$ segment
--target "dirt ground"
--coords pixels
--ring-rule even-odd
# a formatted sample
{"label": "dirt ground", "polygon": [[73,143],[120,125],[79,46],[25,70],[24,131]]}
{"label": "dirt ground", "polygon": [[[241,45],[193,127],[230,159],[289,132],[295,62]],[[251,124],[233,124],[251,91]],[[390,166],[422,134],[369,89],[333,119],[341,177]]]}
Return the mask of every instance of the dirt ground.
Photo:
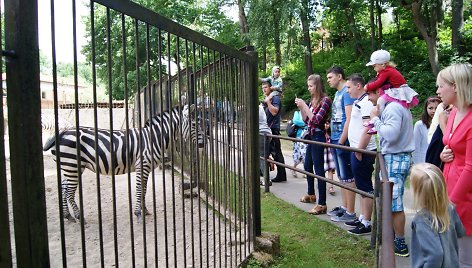
{"label": "dirt ground", "polygon": [[[115,195],[113,195],[111,176],[100,176],[98,182],[95,173],[88,170],[83,173],[82,183],[83,207],[79,202],[79,193],[76,194],[76,202],[84,211],[85,223],[82,235],[80,223],[64,220],[64,237],[65,255],[62,250],[61,228],[59,218],[60,204],[58,198],[58,184],[54,157],[48,151],[44,156],[44,168],[49,246],[51,267],[62,267],[64,257],[69,267],[80,267],[85,265],[98,268],[102,261],[105,267],[112,267],[117,263],[123,267],[135,267],[154,266],[196,267],[234,267],[249,254],[249,244],[244,239],[247,234],[247,225],[236,226],[214,211],[217,205],[209,201],[209,207],[202,191],[194,191],[198,197],[184,198],[181,190],[181,177],[177,175],[172,176],[170,171],[155,170],[154,181],[150,176],[146,201],[147,208],[152,213],[139,224],[133,213],[135,205],[135,189],[134,172],[129,182],[128,175],[115,176]],[[11,215],[11,229],[13,233],[13,220]],[[9,203],[11,211],[11,196],[9,196]]]}

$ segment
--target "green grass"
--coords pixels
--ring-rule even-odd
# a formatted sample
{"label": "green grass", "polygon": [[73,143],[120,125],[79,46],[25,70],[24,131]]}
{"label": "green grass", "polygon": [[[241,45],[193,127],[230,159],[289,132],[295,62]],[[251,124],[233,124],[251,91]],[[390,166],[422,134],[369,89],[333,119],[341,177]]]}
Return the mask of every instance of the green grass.
{"label": "green grass", "polygon": [[[261,193],[262,231],[267,232],[276,233],[280,235],[281,248],[281,254],[270,267],[374,267],[374,251],[369,249],[370,242],[364,238],[350,235],[345,231],[330,223],[321,220],[277,198],[273,194],[267,193]],[[251,260],[248,267],[259,267],[259,265],[253,260]]]}

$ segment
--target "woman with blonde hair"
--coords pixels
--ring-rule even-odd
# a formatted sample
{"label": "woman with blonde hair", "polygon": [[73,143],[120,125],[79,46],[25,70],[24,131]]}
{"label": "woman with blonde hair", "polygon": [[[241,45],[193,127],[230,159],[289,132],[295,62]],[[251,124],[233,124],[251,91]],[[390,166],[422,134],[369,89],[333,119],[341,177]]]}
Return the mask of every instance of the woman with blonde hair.
{"label": "woman with blonde hair", "polygon": [[451,104],[455,107],[450,111],[443,137],[444,148],[440,155],[441,161],[445,162],[443,172],[449,197],[452,203],[456,204],[456,209],[466,231],[466,236],[458,240],[459,246],[459,259],[461,267],[472,267],[472,161],[472,68],[470,64],[465,63],[463,64],[454,64],[440,71],[437,77],[437,93],[444,103]]}
{"label": "woman with blonde hair", "polygon": [[[326,130],[325,125],[329,116],[332,103],[330,98],[326,95],[321,76],[316,74],[312,74],[307,79],[307,84],[311,97],[309,104],[299,98],[295,98],[295,103],[300,110],[303,119],[308,126],[309,140],[320,142],[326,142]],[[316,175],[323,177],[325,173],[324,168],[324,146],[316,144],[308,144],[304,165],[305,171],[312,173],[314,168]],[[308,213],[316,215],[327,213],[326,196],[326,182],[322,180],[318,180],[318,204]],[[309,203],[317,201],[314,188],[314,177],[307,175],[307,182],[308,188],[307,195],[303,196],[300,201]]]}
{"label": "woman with blonde hair", "polygon": [[410,176],[415,208],[418,211],[413,220],[411,225],[412,231],[412,241],[411,245],[412,267],[459,267],[458,246],[458,237],[463,237],[465,234],[465,230],[454,207],[449,201],[443,176],[441,170],[437,167],[428,163],[421,163],[413,166],[410,171]]}

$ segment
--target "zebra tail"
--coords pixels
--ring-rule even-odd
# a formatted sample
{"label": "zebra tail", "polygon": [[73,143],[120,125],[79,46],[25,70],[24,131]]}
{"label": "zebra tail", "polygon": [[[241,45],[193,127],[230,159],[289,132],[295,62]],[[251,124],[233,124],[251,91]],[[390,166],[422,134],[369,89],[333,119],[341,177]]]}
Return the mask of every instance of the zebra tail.
{"label": "zebra tail", "polygon": [[[52,148],[55,144],[56,138],[55,140],[55,135],[50,137],[49,137],[44,146],[43,147],[43,151],[47,151]],[[61,130],[59,134],[59,138],[61,138],[66,130]]]}

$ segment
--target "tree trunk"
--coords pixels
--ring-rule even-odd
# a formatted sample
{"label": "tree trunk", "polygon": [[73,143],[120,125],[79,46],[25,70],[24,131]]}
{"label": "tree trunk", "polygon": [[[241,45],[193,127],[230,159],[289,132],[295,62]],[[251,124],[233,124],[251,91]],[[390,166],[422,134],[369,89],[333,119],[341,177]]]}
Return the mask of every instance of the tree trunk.
{"label": "tree trunk", "polygon": [[304,54],[305,68],[307,76],[313,74],[312,57],[311,44],[311,40],[309,30],[309,20],[307,11],[308,9],[308,1],[303,1],[302,4],[302,8],[300,11],[301,20],[303,36]]}
{"label": "tree trunk", "polygon": [[274,28],[272,34],[273,32],[274,44],[276,60],[276,65],[281,65],[281,50],[280,31],[280,21],[276,14],[278,13],[274,11],[273,16]]}
{"label": "tree trunk", "polygon": [[262,47],[262,60],[261,67],[264,73],[267,71],[267,46],[265,43]]}
{"label": "tree trunk", "polygon": [[374,7],[375,3],[374,0],[370,0],[369,10],[370,16],[371,34],[370,38],[371,40],[371,49],[372,51],[376,50],[376,31],[375,33],[376,27],[375,20]]}
{"label": "tree trunk", "polygon": [[244,42],[247,46],[250,46],[251,44],[249,36],[249,30],[246,15],[244,9],[244,5],[241,0],[237,0],[238,10],[239,23],[240,27],[240,32]]}
{"label": "tree trunk", "polygon": [[428,14],[428,18],[425,18],[421,13],[421,1],[415,0],[409,5],[404,6],[412,11],[413,19],[415,25],[426,42],[428,49],[428,55],[433,74],[436,76],[439,71],[439,67],[437,47],[437,34],[438,20],[438,16],[442,11],[442,6],[436,7],[440,9],[433,10]]}
{"label": "tree trunk", "polygon": [[376,0],[377,17],[378,25],[378,40],[379,44],[382,44],[383,42],[383,38],[382,29],[383,27],[381,18],[382,12],[381,5],[380,7],[379,0]]}
{"label": "tree trunk", "polygon": [[347,19],[350,26],[352,37],[353,35],[355,45],[356,53],[358,56],[362,55],[361,38],[356,23],[354,13],[349,1],[349,3],[347,3],[346,12]]}
{"label": "tree trunk", "polygon": [[462,56],[464,55],[465,51],[463,40],[462,30],[464,26],[464,17],[463,19],[464,5],[463,0],[452,0],[452,48],[453,46],[457,50],[459,55]]}
{"label": "tree trunk", "polygon": [[397,30],[397,34],[400,42],[402,41],[401,31],[400,16],[398,11],[397,8],[395,8],[394,13],[394,18]]}

